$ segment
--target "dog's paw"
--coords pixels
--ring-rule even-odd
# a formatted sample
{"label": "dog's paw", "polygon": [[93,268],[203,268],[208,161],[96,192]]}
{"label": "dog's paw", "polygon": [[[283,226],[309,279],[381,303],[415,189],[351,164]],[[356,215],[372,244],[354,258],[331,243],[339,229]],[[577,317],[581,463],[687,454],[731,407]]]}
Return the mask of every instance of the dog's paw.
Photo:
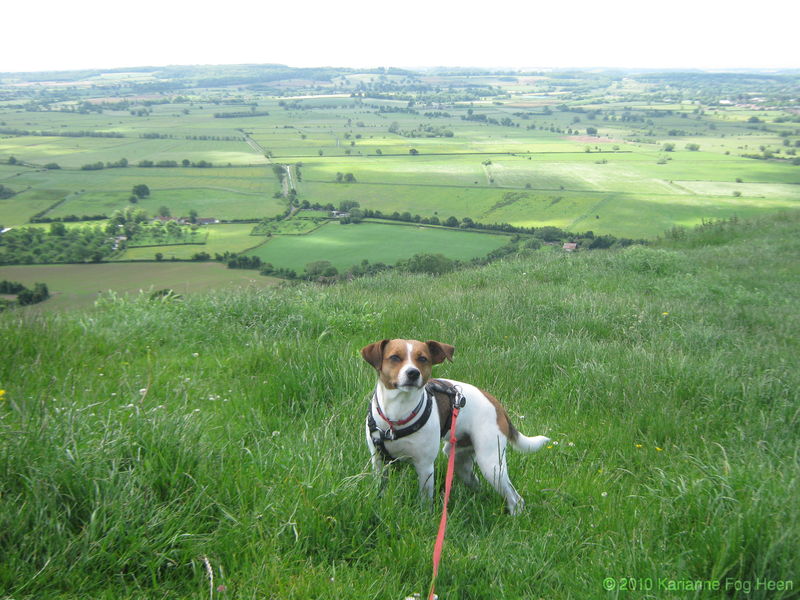
{"label": "dog's paw", "polygon": [[524,510],[525,506],[525,501],[520,497],[512,504],[510,501],[508,504],[508,509],[511,516],[517,516],[521,514]]}

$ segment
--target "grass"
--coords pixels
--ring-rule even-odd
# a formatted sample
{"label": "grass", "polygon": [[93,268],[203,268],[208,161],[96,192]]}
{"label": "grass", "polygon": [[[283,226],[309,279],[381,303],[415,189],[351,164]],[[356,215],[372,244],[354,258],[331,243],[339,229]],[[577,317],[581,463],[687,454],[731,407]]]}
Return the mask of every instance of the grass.
{"label": "grass", "polygon": [[0,225],[6,227],[23,225],[28,223],[31,217],[47,209],[66,196],[66,192],[58,190],[45,190],[27,189],[10,198],[0,200]]}
{"label": "grass", "polygon": [[253,228],[253,224],[216,224],[203,226],[198,230],[201,235],[207,234],[204,245],[173,245],[155,246],[144,248],[128,248],[119,258],[123,260],[152,260],[156,253],[163,253],[165,261],[173,258],[185,260],[191,258],[196,252],[205,252],[213,257],[215,253],[222,254],[226,251],[239,253],[263,243],[264,237],[249,235]]}
{"label": "grass", "polygon": [[[0,267],[0,280],[16,281],[31,287],[37,282],[47,283],[52,298],[34,307],[35,311],[55,311],[90,308],[98,298],[110,291],[122,295],[170,288],[179,294],[188,294],[220,288],[236,288],[252,286],[258,289],[276,285],[277,279],[259,276],[253,272],[228,269],[219,263],[203,263],[169,262],[169,256],[163,263],[132,264],[128,263],[104,264],[8,266]],[[148,258],[152,260],[156,249],[148,248]],[[190,246],[196,252],[205,246]]]}
{"label": "grass", "polygon": [[65,189],[71,191],[103,192],[119,190],[123,193],[130,191],[134,185],[145,183],[151,190],[201,188],[229,190],[241,193],[256,193],[273,195],[280,187],[270,169],[261,167],[225,167],[208,169],[192,168],[148,168],[129,167],[124,169],[106,169],[95,171],[71,170],[64,169],[53,171],[25,170],[16,178],[6,180],[8,185],[21,185],[30,186],[36,189]]}
{"label": "grass", "polygon": [[[283,210],[285,202],[267,194],[245,193],[223,188],[195,188],[171,189],[152,189],[150,196],[139,200],[136,206],[152,216],[158,215],[161,206],[169,208],[172,215],[179,216],[188,216],[190,210],[195,210],[200,217],[227,219],[249,219],[275,215]],[[116,210],[123,210],[131,205],[128,200],[131,195],[131,189],[119,189],[112,191],[95,191],[72,195],[62,204],[46,215],[53,218],[71,215],[88,215],[105,214],[109,216]],[[143,176],[142,181],[149,180]]]}
{"label": "grass", "polygon": [[306,235],[275,236],[248,254],[260,256],[262,261],[271,263],[277,268],[289,268],[301,273],[307,264],[322,259],[327,260],[340,269],[355,265],[366,259],[371,263],[395,264],[399,260],[408,258],[418,253],[440,253],[452,259],[467,260],[484,256],[509,241],[509,236],[476,233],[417,226],[400,226],[395,224],[363,223],[356,225],[342,225],[337,222],[331,222]]}
{"label": "grass", "polygon": [[[363,413],[375,376],[357,353],[362,346],[386,336],[445,340],[457,346],[455,363],[437,366],[436,374],[471,381],[495,393],[507,406],[514,422],[525,434],[546,434],[559,444],[531,456],[509,455],[511,475],[528,508],[516,519],[504,514],[502,500],[484,483],[477,493],[455,484],[438,590],[441,597],[475,599],[624,597],[627,592],[603,590],[603,581],[630,577],[652,582],[654,591],[634,597],[785,599],[796,597],[800,539],[798,436],[800,321],[795,299],[800,292],[800,218],[795,211],[773,218],[709,226],[658,246],[592,253],[539,253],[437,278],[390,273],[328,288],[301,285],[272,290],[223,291],[187,297],[183,302],[152,302],[140,297],[108,299],[92,311],[45,315],[17,310],[0,316],[3,358],[0,362],[0,549],[0,589],[13,598],[398,598],[426,590],[441,493],[432,512],[418,508],[413,469],[394,468],[386,495],[378,498],[363,440]],[[666,592],[661,581],[719,580],[721,592]],[[792,590],[768,591],[755,587],[758,580],[793,581]]]}

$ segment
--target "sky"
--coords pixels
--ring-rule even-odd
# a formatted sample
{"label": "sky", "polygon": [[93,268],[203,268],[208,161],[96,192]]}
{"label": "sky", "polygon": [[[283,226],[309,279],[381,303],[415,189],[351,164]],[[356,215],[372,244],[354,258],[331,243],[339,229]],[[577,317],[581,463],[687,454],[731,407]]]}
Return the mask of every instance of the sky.
{"label": "sky", "polygon": [[297,67],[320,66],[349,67],[417,67],[450,66],[511,68],[515,69],[612,67],[621,68],[687,69],[800,68],[800,49],[796,43],[800,12],[800,1],[790,0],[740,4],[724,0],[671,0],[659,3],[645,0],[515,0],[478,2],[443,0],[298,0],[290,2],[240,0],[231,4],[141,0],[123,4],[97,0],[5,2],[0,11],[0,72],[194,64],[278,63]]}

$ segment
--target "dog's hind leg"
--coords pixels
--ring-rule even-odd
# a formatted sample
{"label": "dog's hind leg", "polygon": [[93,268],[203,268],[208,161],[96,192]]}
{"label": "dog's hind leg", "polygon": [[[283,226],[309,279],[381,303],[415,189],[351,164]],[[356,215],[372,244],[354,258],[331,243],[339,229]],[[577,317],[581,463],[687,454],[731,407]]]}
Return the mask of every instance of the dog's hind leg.
{"label": "dog's hind leg", "polygon": [[[475,455],[472,446],[457,447],[455,459],[455,472],[461,481],[471,489],[478,489],[480,485],[473,468]],[[444,446],[443,451],[448,457],[451,450],[451,445],[448,441]]]}
{"label": "dog's hind leg", "polygon": [[524,501],[514,488],[509,478],[505,455],[507,439],[501,435],[494,438],[494,447],[476,446],[476,458],[480,469],[484,476],[505,500],[510,514],[515,515],[519,514],[524,508]]}

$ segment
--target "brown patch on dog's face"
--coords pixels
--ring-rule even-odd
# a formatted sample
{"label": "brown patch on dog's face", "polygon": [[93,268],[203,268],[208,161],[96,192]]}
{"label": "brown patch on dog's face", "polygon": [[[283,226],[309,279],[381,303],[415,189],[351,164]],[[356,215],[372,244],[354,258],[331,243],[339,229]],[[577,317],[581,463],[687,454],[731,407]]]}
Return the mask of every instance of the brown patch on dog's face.
{"label": "brown patch on dog's face", "polygon": [[383,350],[390,340],[386,339],[370,344],[362,349],[361,353],[364,360],[373,366],[376,370],[380,371],[381,365],[383,358]]}
{"label": "brown patch on dog's face", "polygon": [[452,357],[454,350],[453,346],[434,341],[422,342],[415,340],[393,339],[395,340],[383,340],[369,345],[361,350],[363,358],[377,370],[381,381],[387,389],[403,388],[408,389],[418,389],[424,386],[430,377],[432,366]]}
{"label": "brown patch on dog's face", "polygon": [[436,341],[430,341],[426,342],[434,362],[433,364],[438,364],[448,360],[452,361],[453,354],[455,349],[454,346]]}

